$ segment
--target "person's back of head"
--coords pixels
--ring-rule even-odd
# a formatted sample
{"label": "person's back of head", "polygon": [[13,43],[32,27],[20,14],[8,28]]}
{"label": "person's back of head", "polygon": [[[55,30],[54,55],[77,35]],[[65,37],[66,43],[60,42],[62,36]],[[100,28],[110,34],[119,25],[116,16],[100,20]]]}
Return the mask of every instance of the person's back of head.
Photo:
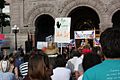
{"label": "person's back of head", "polygon": [[24,62],[28,62],[30,54],[29,56],[29,54],[25,54],[23,58],[24,58]]}
{"label": "person's back of head", "polygon": [[88,69],[102,62],[101,59],[101,58],[98,54],[94,53],[88,53],[90,54],[85,54],[83,60],[82,64],[84,72]]}
{"label": "person's back of head", "polygon": [[106,58],[120,58],[120,29],[116,28],[108,28],[103,32],[101,33],[100,38],[100,42],[102,49],[102,51]]}
{"label": "person's back of head", "polygon": [[32,80],[36,79],[37,80],[49,80],[49,72],[48,74],[49,63],[46,58],[48,57],[45,55],[44,54],[42,51],[38,52],[40,51],[35,51],[34,54],[33,53],[29,59],[28,66],[28,75],[31,79]]}
{"label": "person's back of head", "polygon": [[64,56],[62,55],[58,55],[55,60],[55,67],[65,67],[66,63],[66,60]]}
{"label": "person's back of head", "polygon": [[82,54],[78,52],[80,51],[73,50],[70,54],[70,58],[76,57],[80,57],[81,55]]}

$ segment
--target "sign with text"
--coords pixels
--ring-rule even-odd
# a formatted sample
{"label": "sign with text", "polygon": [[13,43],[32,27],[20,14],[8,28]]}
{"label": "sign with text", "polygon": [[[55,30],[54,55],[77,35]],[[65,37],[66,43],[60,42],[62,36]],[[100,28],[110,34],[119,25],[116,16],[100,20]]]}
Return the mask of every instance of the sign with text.
{"label": "sign with text", "polygon": [[95,37],[95,31],[93,30],[89,30],[85,31],[74,31],[74,35],[75,39],[94,39]]}
{"label": "sign with text", "polygon": [[53,36],[51,34],[50,36],[46,37],[46,42],[48,42],[52,41],[53,43]]}
{"label": "sign with text", "polygon": [[41,48],[47,47],[48,43],[46,42],[37,42],[37,49],[43,49]]}
{"label": "sign with text", "polygon": [[71,22],[71,18],[65,17],[67,18],[56,18],[55,21],[55,31],[54,42],[63,43],[69,43],[70,41],[70,28]]}

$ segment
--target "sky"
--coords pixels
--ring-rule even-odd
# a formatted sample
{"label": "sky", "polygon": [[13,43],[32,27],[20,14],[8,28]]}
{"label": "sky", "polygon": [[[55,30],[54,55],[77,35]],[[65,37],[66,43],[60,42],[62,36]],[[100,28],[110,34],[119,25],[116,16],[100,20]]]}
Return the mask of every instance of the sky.
{"label": "sky", "polygon": [[3,13],[10,13],[10,10],[9,5],[6,5],[4,9],[3,7]]}
{"label": "sky", "polygon": [[[9,5],[5,5],[5,8],[3,8],[3,13],[10,13],[10,10]],[[10,3],[12,1],[10,0],[4,0],[8,3]]]}

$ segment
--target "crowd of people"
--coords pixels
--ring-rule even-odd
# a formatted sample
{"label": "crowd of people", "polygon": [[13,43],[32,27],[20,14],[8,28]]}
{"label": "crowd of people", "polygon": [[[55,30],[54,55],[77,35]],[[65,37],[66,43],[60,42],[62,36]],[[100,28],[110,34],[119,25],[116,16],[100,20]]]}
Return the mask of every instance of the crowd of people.
{"label": "crowd of people", "polygon": [[81,45],[82,45],[82,48],[76,48],[66,47],[61,55],[58,48],[56,48],[54,44],[51,45],[54,45],[54,50],[49,46],[48,48],[39,50],[35,49],[28,53],[24,53],[24,51],[21,46],[17,51],[14,51],[11,53],[9,55],[5,48],[0,56],[0,80],[120,80],[120,38],[119,33],[120,35],[120,29],[114,28],[109,28],[107,29],[101,33],[100,37],[100,41],[101,47],[92,47],[87,44],[83,46],[83,42]]}

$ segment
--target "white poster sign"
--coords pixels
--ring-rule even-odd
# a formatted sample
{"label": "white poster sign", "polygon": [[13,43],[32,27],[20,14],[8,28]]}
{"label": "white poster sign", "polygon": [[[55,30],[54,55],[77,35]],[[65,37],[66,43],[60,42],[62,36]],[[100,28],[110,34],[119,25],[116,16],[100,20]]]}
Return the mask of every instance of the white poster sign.
{"label": "white poster sign", "polygon": [[74,35],[75,39],[94,39],[95,37],[95,31],[93,30],[89,30],[85,31],[74,31]]}
{"label": "white poster sign", "polygon": [[50,36],[46,37],[46,42],[48,42],[52,41],[53,43],[53,36],[51,34]]}
{"label": "white poster sign", "polygon": [[65,18],[56,18],[55,21],[55,31],[54,42],[63,43],[69,43],[70,41],[70,28],[71,22],[71,18],[67,18],[69,17]]}
{"label": "white poster sign", "polygon": [[37,49],[43,49],[41,48],[47,47],[48,43],[46,42],[37,42]]}

